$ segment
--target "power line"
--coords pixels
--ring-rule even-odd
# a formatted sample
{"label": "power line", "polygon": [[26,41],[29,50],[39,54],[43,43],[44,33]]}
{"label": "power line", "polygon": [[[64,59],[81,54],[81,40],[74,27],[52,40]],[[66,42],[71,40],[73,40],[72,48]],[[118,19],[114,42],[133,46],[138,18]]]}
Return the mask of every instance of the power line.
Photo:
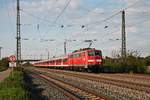
{"label": "power line", "polygon": [[[150,17],[142,21],[140,21],[136,23],[128,25],[125,26],[128,27],[130,26],[131,27],[135,25],[138,25],[150,20]],[[106,34],[101,36],[101,37],[105,37],[106,36],[111,35],[114,33],[119,32],[117,31],[121,31],[117,29],[118,30],[116,30],[112,32],[110,32]],[[112,33],[112,34],[111,34],[111,33]]]}
{"label": "power line", "polygon": [[[131,27],[135,25],[139,25],[139,22],[141,24],[145,22],[150,20],[150,18],[148,18],[142,21],[140,21],[136,23],[130,25],[126,25],[126,26],[130,26]],[[119,31],[120,30],[115,30],[115,31],[108,33],[100,37],[106,37],[104,36],[113,35],[109,33],[114,33]],[[119,39],[121,38],[117,38],[117,40]],[[106,42],[108,42],[107,40]]]}
{"label": "power line", "polygon": [[36,16],[35,15],[28,12],[22,9],[20,11],[28,15],[40,20],[44,22],[50,24],[48,25],[52,25],[49,23],[53,23],[51,21],[40,17]]}
{"label": "power line", "polygon": [[91,23],[85,24],[85,26],[86,26],[94,24],[100,24],[108,20],[109,20],[119,14],[124,10],[128,9],[134,6],[135,6],[136,3],[140,1],[141,0],[137,0],[137,1],[127,7],[124,8],[120,10],[114,14],[100,21],[98,21]]}
{"label": "power line", "polygon": [[71,1],[72,0],[69,0],[66,4],[62,10],[56,18],[53,23],[54,25],[60,17],[64,12],[69,5]]}
{"label": "power line", "polygon": [[138,0],[136,1],[132,4],[127,7],[126,6],[123,10],[122,8],[122,11],[130,8],[134,6],[140,1],[142,0]]}
{"label": "power line", "polygon": [[[56,24],[57,21],[62,15],[69,5],[71,1],[72,0],[69,0],[65,5],[61,12],[60,12],[52,24],[52,26]],[[50,29],[49,29],[44,33],[46,34]]]}
{"label": "power line", "polygon": [[[55,25],[57,21],[64,12],[65,10],[69,5],[71,1],[72,0],[69,0],[66,4],[62,10],[53,22],[48,20],[44,18],[42,18],[38,16],[36,16],[32,14],[27,12],[28,11],[22,10],[21,11],[35,18],[45,22],[48,23],[53,23],[49,26],[51,27]],[[125,10],[134,6],[135,6],[135,4],[140,0],[137,1],[131,5],[128,5],[130,6],[123,8],[125,9],[122,9],[118,12],[117,12],[114,14],[108,17],[107,18],[100,21],[98,21],[90,23],[84,25],[85,27],[89,25],[96,24],[100,24],[108,20],[109,20],[117,15],[121,13],[122,10]],[[44,32],[46,33],[49,31]],[[60,23],[59,25],[61,25]],[[86,9],[86,8],[85,7],[85,9]]]}
{"label": "power line", "polygon": [[[38,17],[32,14],[27,12],[28,11],[20,10],[23,12],[33,17],[48,23],[51,23],[50,26],[51,27],[55,25],[57,21],[64,12],[69,5],[71,1],[72,0],[69,0],[66,4],[62,10],[53,22],[50,21],[44,18],[44,19],[40,17]],[[46,34],[49,30],[44,33]]]}

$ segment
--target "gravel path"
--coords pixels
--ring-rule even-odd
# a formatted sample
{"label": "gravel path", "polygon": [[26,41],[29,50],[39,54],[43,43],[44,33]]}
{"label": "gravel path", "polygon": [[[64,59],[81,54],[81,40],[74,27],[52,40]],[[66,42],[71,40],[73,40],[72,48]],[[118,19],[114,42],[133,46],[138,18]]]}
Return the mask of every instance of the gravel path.
{"label": "gravel path", "polygon": [[8,77],[11,71],[11,69],[8,69],[5,71],[0,72],[0,82],[1,82],[7,77]]}

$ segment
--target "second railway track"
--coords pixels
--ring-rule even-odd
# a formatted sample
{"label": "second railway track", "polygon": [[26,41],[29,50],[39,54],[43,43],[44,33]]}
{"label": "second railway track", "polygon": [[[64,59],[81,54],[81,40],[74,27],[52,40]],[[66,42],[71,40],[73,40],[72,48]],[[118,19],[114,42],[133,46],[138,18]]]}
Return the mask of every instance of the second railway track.
{"label": "second railway track", "polygon": [[[74,73],[61,72],[65,75],[71,76],[76,77],[77,77],[85,79],[94,81],[99,82],[101,82],[114,85],[121,87],[129,88],[132,89],[136,90],[143,91],[150,94],[150,85],[141,84],[137,83],[130,82],[119,80],[110,79],[102,77],[93,76],[80,74]],[[59,73],[61,73],[60,71]]]}
{"label": "second railway track", "polygon": [[[69,82],[70,81],[75,84],[76,82],[76,85],[81,85],[81,87],[86,87],[90,90],[92,90],[100,94],[102,94],[113,99],[114,100],[121,100],[119,99],[126,100],[128,99],[133,100],[133,99],[140,100],[149,100],[150,98],[149,86],[142,84],[137,84],[133,82],[127,81],[129,82],[123,81],[116,79],[116,80],[112,78],[112,79],[107,78],[103,77],[96,76],[89,74],[89,75],[85,73],[72,72],[68,71],[55,70],[43,69],[35,69],[38,71],[46,73],[47,73],[51,74],[49,75],[56,74],[54,75],[65,80]],[[80,84],[77,84],[78,83]]]}

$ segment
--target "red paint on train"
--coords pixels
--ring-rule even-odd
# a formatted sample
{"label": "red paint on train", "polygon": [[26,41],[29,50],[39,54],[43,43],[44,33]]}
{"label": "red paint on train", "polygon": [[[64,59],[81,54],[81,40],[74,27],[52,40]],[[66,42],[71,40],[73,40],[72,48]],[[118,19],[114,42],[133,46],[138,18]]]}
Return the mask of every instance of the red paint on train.
{"label": "red paint on train", "polygon": [[102,63],[102,54],[101,50],[97,50],[94,48],[86,48],[78,50],[77,50],[72,53],[62,57],[53,58],[48,60],[40,61],[37,62],[33,64],[34,66],[41,67],[46,67],[59,68],[57,67],[66,69],[77,70],[75,69],[80,70],[85,69],[93,71],[95,70],[95,71],[99,70],[102,65],[103,61]]}

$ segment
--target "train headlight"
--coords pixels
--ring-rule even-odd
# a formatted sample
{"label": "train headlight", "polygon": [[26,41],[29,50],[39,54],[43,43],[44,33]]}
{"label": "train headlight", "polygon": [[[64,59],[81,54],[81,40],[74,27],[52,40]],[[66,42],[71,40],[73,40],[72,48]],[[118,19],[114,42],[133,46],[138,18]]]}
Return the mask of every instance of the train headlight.
{"label": "train headlight", "polygon": [[95,61],[97,62],[102,62],[102,60],[100,59],[98,60]]}
{"label": "train headlight", "polygon": [[94,62],[94,60],[88,60],[88,62]]}

